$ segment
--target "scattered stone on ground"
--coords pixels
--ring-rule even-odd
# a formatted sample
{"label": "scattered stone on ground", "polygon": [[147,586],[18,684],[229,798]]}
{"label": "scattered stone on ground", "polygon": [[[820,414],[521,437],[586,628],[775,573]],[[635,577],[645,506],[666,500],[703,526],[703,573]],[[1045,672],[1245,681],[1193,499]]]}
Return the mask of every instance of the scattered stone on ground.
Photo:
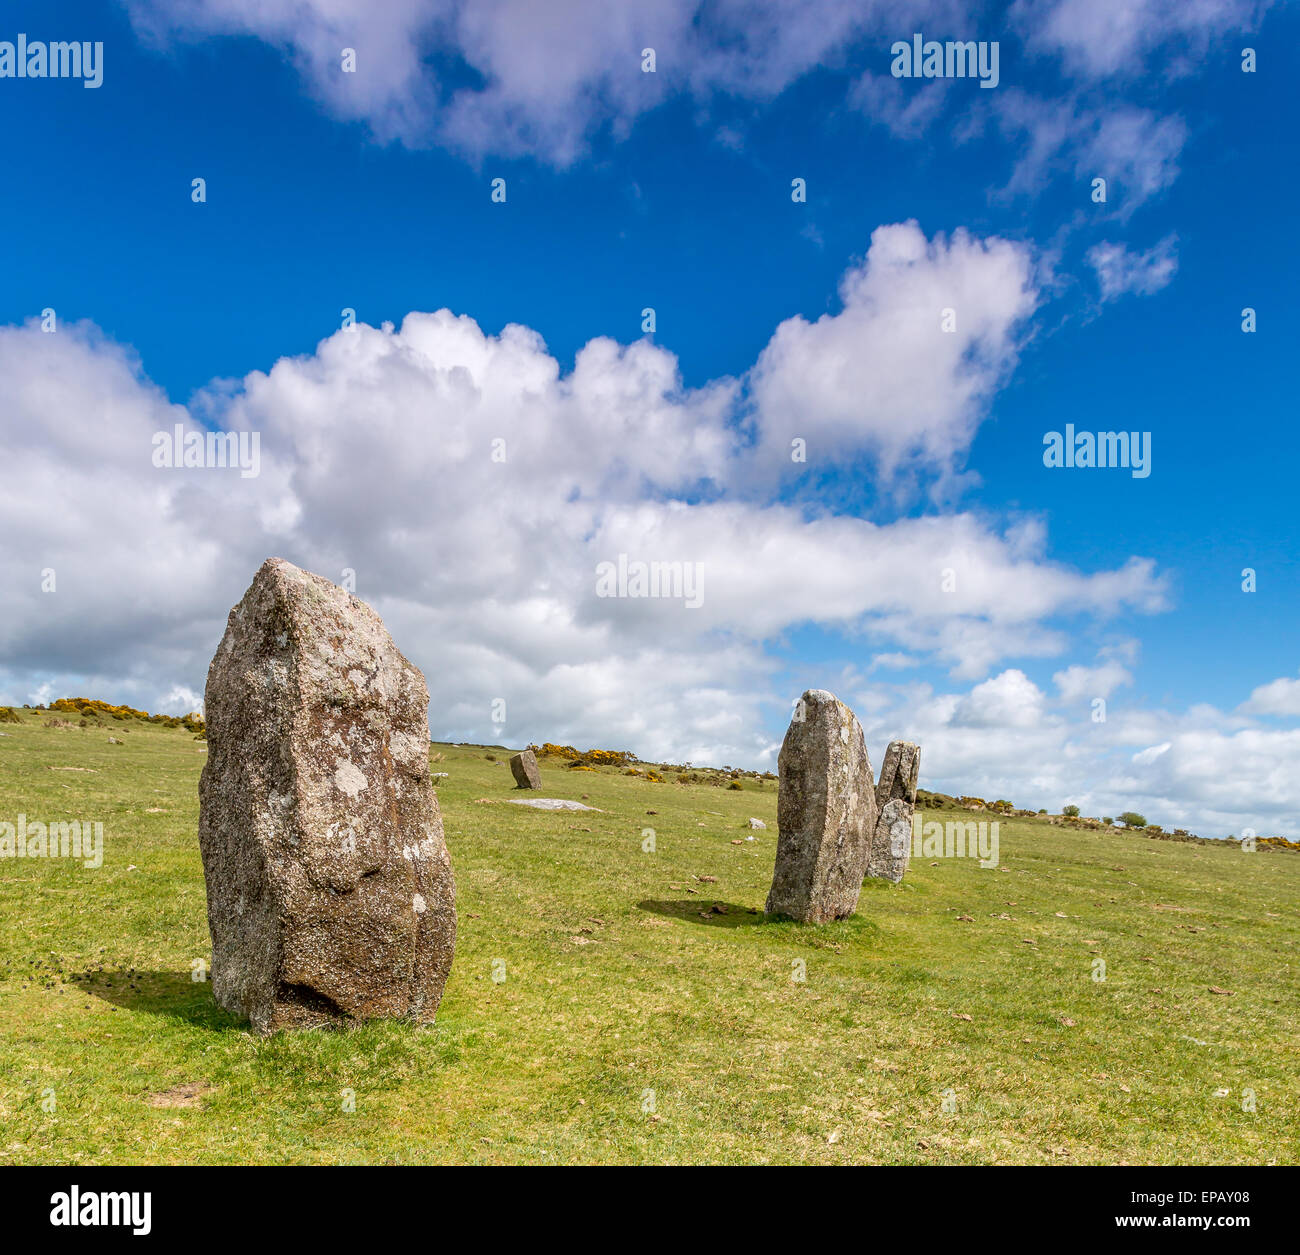
{"label": "scattered stone on ground", "polygon": [[543,810],[558,810],[591,811],[599,812],[601,808],[594,808],[575,801],[559,799],[544,798],[528,799],[513,799],[505,799],[512,804],[528,806]]}

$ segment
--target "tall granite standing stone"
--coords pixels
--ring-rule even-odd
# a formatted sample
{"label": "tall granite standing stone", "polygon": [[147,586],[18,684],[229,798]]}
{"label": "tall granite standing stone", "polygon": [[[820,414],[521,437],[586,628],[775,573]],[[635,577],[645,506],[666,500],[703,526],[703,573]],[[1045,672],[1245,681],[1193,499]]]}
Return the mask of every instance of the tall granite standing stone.
{"label": "tall granite standing stone", "polygon": [[888,746],[876,790],[878,817],[871,845],[871,856],[867,874],[872,877],[886,879],[896,883],[901,881],[908,865],[912,841],[912,827],[919,769],[919,747],[912,743],[894,741]]}
{"label": "tall granite standing stone", "polygon": [[514,778],[518,787],[528,789],[540,790],[542,786],[538,765],[534,753],[529,749],[515,755],[508,761]]}
{"label": "tall granite standing stone", "polygon": [[453,877],[428,765],[427,688],[423,675],[397,649],[377,613],[339,586],[274,557],[261,567],[241,603],[233,609],[207,679],[205,715],[209,751],[200,784],[200,838],[213,949],[212,976],[216,1001],[263,1033],[333,1021],[389,1016],[432,1022],[452,964],[456,926]]}
{"label": "tall granite standing stone", "polygon": [[767,913],[807,922],[823,922],[844,918],[854,912],[870,857],[870,845],[877,818],[874,778],[861,728],[851,710],[827,691],[811,689],[804,694],[785,737],[779,757],[777,853],[773,879],[766,906]]}

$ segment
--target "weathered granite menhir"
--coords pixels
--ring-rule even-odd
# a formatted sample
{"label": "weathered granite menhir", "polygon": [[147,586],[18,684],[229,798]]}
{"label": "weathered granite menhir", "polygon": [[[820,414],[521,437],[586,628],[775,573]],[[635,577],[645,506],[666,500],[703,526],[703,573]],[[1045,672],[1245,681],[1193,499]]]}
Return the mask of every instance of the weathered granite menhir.
{"label": "weathered granite menhir", "polygon": [[233,610],[208,676],[205,708],[208,756],[200,784],[200,838],[213,949],[212,974],[216,1000],[261,1033],[378,1016],[432,1021],[452,964],[456,927],[453,878],[428,762],[427,687],[422,673],[401,655],[375,611],[333,583],[273,557],[261,567],[242,601]]}
{"label": "weathered granite menhir", "polygon": [[777,853],[773,879],[766,906],[767,913],[806,922],[827,922],[853,914],[868,867],[877,817],[874,778],[860,725],[851,710],[827,691],[810,689],[803,695],[784,740],[779,757]]}

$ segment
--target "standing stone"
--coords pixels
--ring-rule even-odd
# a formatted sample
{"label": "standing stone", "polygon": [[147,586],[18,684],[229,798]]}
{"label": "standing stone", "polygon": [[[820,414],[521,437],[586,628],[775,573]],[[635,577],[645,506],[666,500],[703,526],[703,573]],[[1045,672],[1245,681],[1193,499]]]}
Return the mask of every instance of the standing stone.
{"label": "standing stone", "polygon": [[205,713],[209,752],[200,783],[200,838],[213,949],[212,976],[216,1001],[263,1033],[332,1021],[384,1017],[432,1022],[451,967],[456,929],[453,877],[428,764],[427,687],[422,673],[400,654],[376,612],[338,586],[279,559],[268,559],[231,615],[207,679]]}
{"label": "standing stone", "polygon": [[872,841],[868,876],[901,882],[908,865],[912,841],[912,825],[919,770],[919,747],[911,743],[895,741],[888,746],[876,791],[879,815]]}
{"label": "standing stone", "polygon": [[536,757],[530,749],[515,755],[508,761],[517,786],[521,788],[540,790],[542,785]]}
{"label": "standing stone", "polygon": [[804,922],[824,922],[846,917],[854,912],[870,857],[870,845],[877,818],[874,778],[860,725],[850,709],[825,690],[806,691],[786,735],[779,756],[778,839],[775,871],[765,910]]}

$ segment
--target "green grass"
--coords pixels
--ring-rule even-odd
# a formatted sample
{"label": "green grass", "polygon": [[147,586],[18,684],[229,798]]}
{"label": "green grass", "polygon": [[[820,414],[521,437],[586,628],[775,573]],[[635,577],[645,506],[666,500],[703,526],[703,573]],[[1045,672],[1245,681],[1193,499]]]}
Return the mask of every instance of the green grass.
{"label": "green grass", "polygon": [[[105,862],[97,871],[66,860],[0,861],[0,1160],[7,1163],[462,1162],[1297,1163],[1297,909],[1300,857],[1056,829],[1040,819],[1003,822],[1000,870],[980,870],[973,861],[915,859],[902,886],[868,881],[854,919],[820,927],[763,920],[776,840],[774,781],[733,790],[542,766],[545,795],[588,799],[604,813],[546,813],[502,803],[513,794],[504,753],[441,746],[439,794],[456,877],[460,928],[455,963],[436,1025],[420,1030],[392,1022],[258,1039],[218,1008],[190,967],[210,954],[197,830],[197,782],[205,747],[185,732],[108,719],[85,729],[46,728],[44,715],[25,711],[0,740],[0,820],[96,818],[105,824]],[[657,852],[642,852],[643,828],[655,828]],[[751,814],[770,825],[746,842]],[[1104,983],[1091,979],[1097,956],[1108,966]]]}

